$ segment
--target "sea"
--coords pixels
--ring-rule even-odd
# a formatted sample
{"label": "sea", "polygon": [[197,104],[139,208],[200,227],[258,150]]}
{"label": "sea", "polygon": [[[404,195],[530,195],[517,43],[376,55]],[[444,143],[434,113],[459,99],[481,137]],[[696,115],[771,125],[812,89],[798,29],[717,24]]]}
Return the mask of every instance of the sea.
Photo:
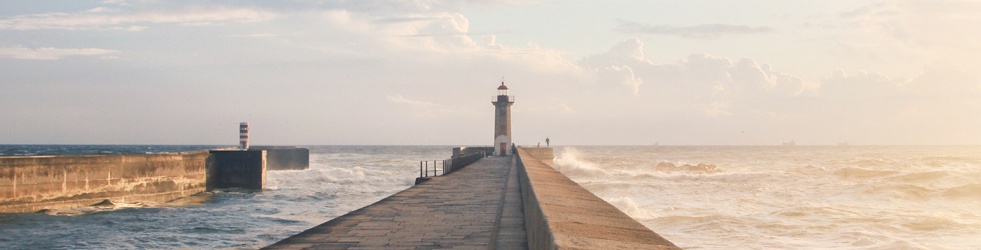
{"label": "sea", "polygon": [[554,164],[559,171],[667,239],[685,249],[981,249],[981,146],[655,146],[633,147],[577,146],[557,148]]}
{"label": "sea", "polygon": [[[981,249],[981,146],[556,146],[554,167],[587,189],[682,248],[691,249]],[[310,169],[268,172],[266,189],[259,191],[228,190],[206,193],[163,204],[119,204],[112,208],[90,207],[57,211],[0,215],[0,249],[258,249],[410,187],[419,173],[419,162],[448,159],[454,146],[304,146],[310,149]],[[89,145],[0,145],[0,155],[155,153],[205,149],[217,146]]]}

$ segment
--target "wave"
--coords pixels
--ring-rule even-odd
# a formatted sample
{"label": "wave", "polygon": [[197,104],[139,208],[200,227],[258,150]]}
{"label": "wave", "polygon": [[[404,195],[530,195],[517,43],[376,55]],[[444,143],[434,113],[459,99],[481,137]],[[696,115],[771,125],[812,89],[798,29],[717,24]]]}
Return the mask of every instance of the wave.
{"label": "wave", "polygon": [[909,184],[897,184],[895,185],[885,185],[877,186],[867,189],[865,193],[874,194],[880,194],[884,193],[896,198],[907,200],[920,200],[933,197],[937,190],[917,185]]}
{"label": "wave", "polygon": [[707,173],[711,173],[720,172],[720,169],[716,165],[710,164],[700,163],[696,165],[685,164],[678,166],[672,163],[668,162],[660,162],[655,166],[655,170],[658,171],[672,172],[677,171],[696,172]]}
{"label": "wave", "polygon": [[846,168],[841,168],[834,171],[834,174],[840,177],[850,179],[866,179],[882,177],[888,176],[895,175],[899,173],[898,171],[888,170],[881,170],[869,169],[853,167],[844,167]]}
{"label": "wave", "polygon": [[946,171],[930,171],[926,172],[922,172],[910,173],[893,177],[887,179],[893,181],[910,182],[914,183],[921,182],[936,180],[949,175]]}
{"label": "wave", "polygon": [[908,229],[922,231],[933,231],[945,229],[960,228],[965,226],[964,224],[950,218],[942,216],[916,216],[906,218],[906,222],[902,223],[902,226]]}
{"label": "wave", "polygon": [[635,220],[645,220],[659,217],[660,215],[643,208],[638,205],[632,198],[623,196],[624,197],[619,197],[611,198],[606,201]]}
{"label": "wave", "polygon": [[714,164],[701,163],[695,164],[685,164],[662,161],[652,167],[649,165],[644,165],[645,161],[635,159],[627,161],[621,160],[615,158],[609,159],[600,158],[601,162],[599,163],[583,159],[577,149],[573,148],[565,148],[558,157],[554,158],[553,163],[554,168],[573,179],[583,180],[610,177],[638,179],[661,178],[657,172],[666,173],[712,174],[723,172],[723,170]]}
{"label": "wave", "polygon": [[594,163],[579,159],[579,152],[574,148],[564,148],[560,156],[553,159],[553,167],[557,170],[564,174],[574,178],[577,177],[593,177],[608,176],[609,174]]}
{"label": "wave", "polygon": [[981,200],[981,183],[975,183],[949,188],[942,192],[942,196],[949,198],[970,198],[976,200]]}
{"label": "wave", "polygon": [[362,167],[342,168],[327,168],[287,171],[273,171],[267,172],[268,176],[267,184],[271,189],[286,188],[301,188],[312,183],[317,184],[340,184],[345,185],[350,184],[370,182],[379,183],[396,183],[408,186],[412,186],[415,175],[401,175],[395,172],[372,169]]}

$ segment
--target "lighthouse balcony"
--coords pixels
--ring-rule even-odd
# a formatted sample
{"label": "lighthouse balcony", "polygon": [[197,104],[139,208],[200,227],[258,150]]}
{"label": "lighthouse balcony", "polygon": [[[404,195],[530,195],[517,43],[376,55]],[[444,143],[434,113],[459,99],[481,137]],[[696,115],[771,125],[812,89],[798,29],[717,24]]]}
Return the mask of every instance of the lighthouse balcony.
{"label": "lighthouse balcony", "polygon": [[516,97],[512,96],[496,95],[498,96],[492,96],[492,103],[501,102],[506,101],[510,103],[514,103]]}

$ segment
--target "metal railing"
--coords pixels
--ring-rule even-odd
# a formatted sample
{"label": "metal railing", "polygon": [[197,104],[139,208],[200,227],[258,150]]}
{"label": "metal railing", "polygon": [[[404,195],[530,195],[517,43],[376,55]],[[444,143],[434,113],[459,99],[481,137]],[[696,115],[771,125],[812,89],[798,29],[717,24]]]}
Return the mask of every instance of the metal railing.
{"label": "metal railing", "polygon": [[430,161],[420,161],[419,166],[420,178],[425,177],[446,175],[469,165],[487,156],[485,152],[477,152],[459,157],[443,160],[435,160],[431,161],[432,165],[432,168],[430,172]]}
{"label": "metal railing", "polygon": [[[515,96],[511,95],[509,95],[508,98],[508,102],[512,102],[511,103],[515,102]],[[497,95],[491,97],[492,101],[493,102],[497,102],[499,100]]]}
{"label": "metal railing", "polygon": [[444,176],[446,173],[446,164],[448,160],[432,160],[432,175],[429,175],[430,173],[429,165],[430,161],[420,161],[420,177],[439,176],[440,170]]}

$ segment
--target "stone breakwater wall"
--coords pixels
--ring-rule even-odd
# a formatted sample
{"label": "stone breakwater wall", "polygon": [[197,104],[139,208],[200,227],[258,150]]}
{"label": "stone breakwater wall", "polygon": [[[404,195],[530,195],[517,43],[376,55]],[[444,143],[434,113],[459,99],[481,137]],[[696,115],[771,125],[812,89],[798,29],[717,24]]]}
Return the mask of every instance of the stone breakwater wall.
{"label": "stone breakwater wall", "polygon": [[88,206],[107,200],[118,203],[161,203],[213,189],[236,188],[262,190],[265,183],[265,170],[301,170],[309,168],[309,150],[305,148],[287,147],[267,147],[244,151],[232,148],[160,154],[27,156],[0,156],[0,213],[34,212],[45,209],[63,209]]}
{"label": "stone breakwater wall", "polygon": [[518,161],[518,174],[529,249],[681,249],[675,245],[628,216],[610,204],[596,196],[558,171],[551,167],[553,156],[551,148],[517,148]]}
{"label": "stone breakwater wall", "polygon": [[0,213],[35,212],[44,209],[60,209],[92,205],[108,199],[114,202],[137,203],[163,202],[205,191],[207,161],[210,155],[208,151],[193,151],[178,153],[119,155],[38,156],[0,156]]}

